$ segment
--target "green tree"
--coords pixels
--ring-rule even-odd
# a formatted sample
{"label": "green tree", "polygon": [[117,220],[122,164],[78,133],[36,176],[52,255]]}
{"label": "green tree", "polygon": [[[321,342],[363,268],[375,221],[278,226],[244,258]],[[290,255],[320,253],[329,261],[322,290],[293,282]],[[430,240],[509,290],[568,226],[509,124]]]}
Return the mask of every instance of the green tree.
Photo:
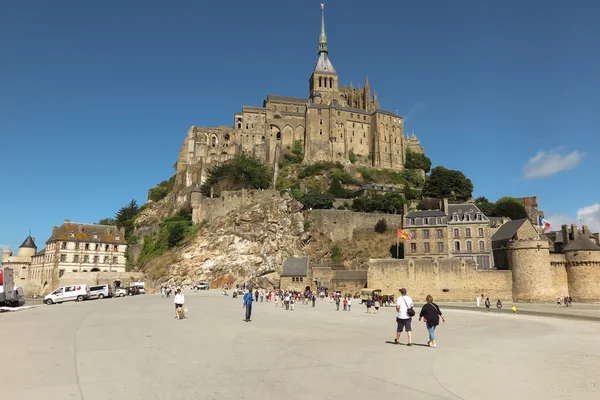
{"label": "green tree", "polygon": [[173,225],[168,229],[167,244],[169,248],[171,248],[176,246],[180,244],[180,242],[184,239],[185,233],[185,224],[178,223]]}
{"label": "green tree", "polygon": [[116,225],[116,220],[113,218],[102,218],[104,219],[99,220],[98,224],[101,225]]}
{"label": "green tree", "polygon": [[333,197],[338,198],[347,198],[350,194],[351,196],[352,192],[345,189],[342,185],[339,179],[335,178],[334,177],[328,191]]}
{"label": "green tree", "polygon": [[475,204],[484,215],[488,216],[492,216],[494,213],[494,203],[490,202],[486,197],[482,196],[477,198],[476,198],[474,202]]}
{"label": "green tree", "polygon": [[516,198],[508,197],[502,197],[495,202],[493,213],[495,216],[508,217],[513,220],[520,219],[528,217],[526,210],[522,202]]}
{"label": "green tree", "polygon": [[[309,190],[301,195],[296,194],[299,198],[294,197],[302,203],[305,209],[329,209],[333,208],[333,204],[335,200],[333,196],[329,193],[316,190]],[[294,196],[294,193],[291,194]]]}
{"label": "green tree", "polygon": [[351,149],[348,154],[349,160],[352,164],[357,163],[355,162],[359,159]]}
{"label": "green tree", "polygon": [[424,187],[423,194],[424,197],[442,198],[448,198],[459,201],[465,201],[472,197],[473,185],[472,181],[465,176],[462,172],[445,168],[443,166],[439,166],[432,169],[431,173],[426,182]]}
{"label": "green tree", "polygon": [[115,218],[117,227],[125,229],[125,234],[126,238],[130,236],[133,232],[135,227],[135,220],[140,208],[134,198],[129,204],[123,207],[116,213]]}
{"label": "green tree", "polygon": [[270,168],[263,163],[257,158],[241,154],[211,169],[207,181],[202,185],[201,190],[204,195],[209,196],[212,188],[215,195],[219,196],[222,191],[229,190],[252,189],[268,189],[271,183],[272,175]]}
{"label": "green tree", "polygon": [[431,161],[428,157],[423,154],[417,153],[407,150],[406,155],[405,168],[410,169],[419,169],[424,171],[427,173],[431,170]]}

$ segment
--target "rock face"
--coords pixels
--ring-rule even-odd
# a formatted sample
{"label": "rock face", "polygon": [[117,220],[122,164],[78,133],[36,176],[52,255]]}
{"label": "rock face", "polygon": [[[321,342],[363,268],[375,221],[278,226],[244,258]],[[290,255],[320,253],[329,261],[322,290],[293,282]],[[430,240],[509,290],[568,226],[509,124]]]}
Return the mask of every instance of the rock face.
{"label": "rock face", "polygon": [[201,229],[191,242],[177,250],[175,254],[175,261],[169,268],[169,276],[165,279],[170,283],[186,284],[206,280],[216,287],[225,282],[248,283],[277,286],[281,266],[287,257],[305,255],[307,245],[310,240],[310,234],[305,232],[302,205],[287,195],[264,202],[256,202],[228,215],[213,219]]}

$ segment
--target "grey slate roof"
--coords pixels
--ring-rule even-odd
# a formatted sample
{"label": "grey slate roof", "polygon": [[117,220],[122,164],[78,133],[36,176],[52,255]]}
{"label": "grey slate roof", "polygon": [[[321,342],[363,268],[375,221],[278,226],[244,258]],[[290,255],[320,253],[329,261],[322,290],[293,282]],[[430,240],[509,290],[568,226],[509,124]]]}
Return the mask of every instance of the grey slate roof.
{"label": "grey slate roof", "polygon": [[417,211],[411,211],[407,214],[407,218],[424,217],[439,217],[446,216],[446,215],[443,211],[439,210],[421,210]]}
{"label": "grey slate roof", "polygon": [[25,240],[19,247],[20,248],[32,248],[37,249],[37,247],[33,239],[29,234],[28,236]]}
{"label": "grey slate roof", "polygon": [[303,277],[307,276],[309,260],[308,258],[299,258],[293,257],[295,258],[289,258],[284,261],[282,270],[281,277],[290,277],[294,276],[298,277],[299,276]]}
{"label": "grey slate roof", "polygon": [[516,234],[518,230],[524,223],[529,220],[526,218],[510,221],[501,226],[494,234],[492,237],[492,242],[499,241],[508,240],[512,239],[515,234]]}
{"label": "grey slate roof", "polygon": [[[448,204],[448,210],[449,222],[452,222],[452,215],[457,214],[458,216],[458,220],[462,221],[465,215],[469,215],[470,221],[476,221],[476,214],[481,212],[475,204],[469,203],[465,203],[461,204]],[[488,218],[484,214],[483,217],[483,221],[489,222]]]}
{"label": "grey slate roof", "polygon": [[320,52],[314,71],[314,72],[323,73],[328,73],[335,74],[336,72],[326,52]]}
{"label": "grey slate roof", "polygon": [[589,251],[600,251],[600,247],[599,247],[587,237],[585,235],[579,234],[575,240],[571,241],[563,248],[563,252],[572,251],[582,251],[580,250]]}

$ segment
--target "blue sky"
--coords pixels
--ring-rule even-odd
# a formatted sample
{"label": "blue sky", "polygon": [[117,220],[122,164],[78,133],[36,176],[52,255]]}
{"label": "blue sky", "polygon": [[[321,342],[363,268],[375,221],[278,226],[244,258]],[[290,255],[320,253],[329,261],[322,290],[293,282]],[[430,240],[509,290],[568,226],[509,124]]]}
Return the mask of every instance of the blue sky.
{"label": "blue sky", "polygon": [[[90,2],[58,1],[4,2],[0,7],[0,245],[17,248],[31,229],[40,249],[54,226],[67,218],[79,222],[95,222],[110,215],[133,198],[144,204],[148,188],[171,176],[180,146],[190,125],[232,125],[233,113],[245,105],[261,105],[266,94],[308,96],[308,79],[317,59],[320,18],[320,2],[242,1],[201,2],[115,1]],[[600,103],[600,44],[600,2],[580,0],[576,2],[515,0],[499,2],[468,1],[452,2],[361,1],[338,0],[326,2],[326,22],[330,56],[343,84],[364,82],[366,73],[384,108],[404,115],[406,131],[415,131],[435,165],[461,170],[474,182],[476,196],[498,197],[537,195],[554,229],[562,222],[576,222],[580,219],[600,230],[600,193],[596,155],[600,146],[596,116]]]}

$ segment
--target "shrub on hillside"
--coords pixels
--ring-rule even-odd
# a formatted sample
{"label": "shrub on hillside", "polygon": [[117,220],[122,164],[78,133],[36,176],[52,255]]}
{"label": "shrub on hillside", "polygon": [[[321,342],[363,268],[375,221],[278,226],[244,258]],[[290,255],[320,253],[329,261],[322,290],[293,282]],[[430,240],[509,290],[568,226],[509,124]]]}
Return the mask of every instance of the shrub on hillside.
{"label": "shrub on hillside", "polygon": [[385,219],[382,219],[378,220],[374,228],[375,232],[382,234],[386,232],[388,228],[387,225],[387,223]]}
{"label": "shrub on hillside", "polygon": [[213,194],[219,196],[222,191],[229,190],[252,189],[266,189],[270,186],[272,177],[271,169],[256,157],[241,154],[212,169],[211,169],[206,183],[202,185],[201,190],[205,196],[210,196],[211,188],[213,189]]}

